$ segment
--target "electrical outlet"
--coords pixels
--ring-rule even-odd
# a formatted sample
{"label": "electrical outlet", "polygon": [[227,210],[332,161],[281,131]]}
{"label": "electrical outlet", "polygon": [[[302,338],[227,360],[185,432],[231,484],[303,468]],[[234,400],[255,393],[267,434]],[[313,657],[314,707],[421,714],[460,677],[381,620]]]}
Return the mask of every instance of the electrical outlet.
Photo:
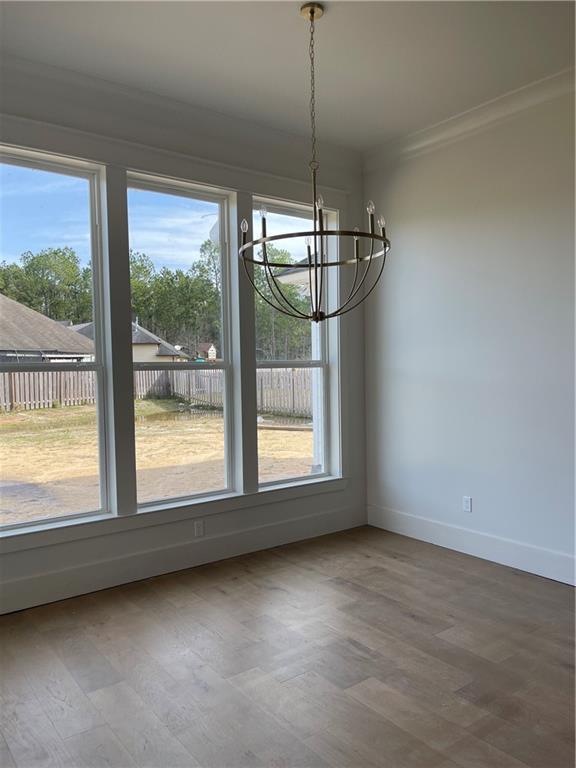
{"label": "electrical outlet", "polygon": [[472,512],[472,497],[470,496],[463,496],[462,499],[462,508],[463,512],[470,513]]}
{"label": "electrical outlet", "polygon": [[199,538],[204,537],[205,531],[204,520],[200,519],[194,521],[194,537]]}

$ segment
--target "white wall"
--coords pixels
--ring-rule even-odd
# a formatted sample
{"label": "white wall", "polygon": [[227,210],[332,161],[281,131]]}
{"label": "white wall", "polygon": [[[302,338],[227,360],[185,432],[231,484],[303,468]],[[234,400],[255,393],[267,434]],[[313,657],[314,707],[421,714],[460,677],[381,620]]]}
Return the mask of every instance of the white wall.
{"label": "white wall", "polygon": [[[393,246],[379,298],[369,303],[366,312],[366,392],[369,523],[564,581],[573,579],[574,512],[573,477],[574,377],[574,211],[573,100],[557,82],[495,104],[424,135],[414,137],[384,162],[377,152],[369,158],[366,174],[367,191],[385,213]],[[462,496],[473,496],[472,514],[462,512]],[[381,164],[374,174],[367,171],[375,161]]]}
{"label": "white wall", "polygon": [[[2,610],[9,611],[227,557],[363,524],[366,518],[365,494],[363,349],[356,341],[362,336],[363,314],[361,309],[342,320],[339,349],[343,364],[341,382],[330,381],[331,393],[340,391],[343,479],[196,504],[128,517],[85,522],[46,531],[31,531],[1,539]],[[3,66],[2,139],[5,143],[79,157],[112,166],[119,166],[282,199],[311,202],[307,162],[309,147],[307,138],[271,131],[259,126],[195,109],[148,94],[132,92],[107,83],[26,62],[9,61]],[[361,190],[361,163],[359,154],[321,144],[322,190],[328,206],[339,207],[343,227],[355,226]],[[205,538],[194,537],[194,519],[205,519]]]}

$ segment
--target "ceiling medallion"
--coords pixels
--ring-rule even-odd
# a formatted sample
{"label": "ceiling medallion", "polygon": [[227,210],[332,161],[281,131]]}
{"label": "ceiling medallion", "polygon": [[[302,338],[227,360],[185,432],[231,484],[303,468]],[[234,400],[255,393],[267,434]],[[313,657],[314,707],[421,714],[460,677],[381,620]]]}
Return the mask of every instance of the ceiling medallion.
{"label": "ceiling medallion", "polygon": [[[245,218],[241,224],[241,245],[239,253],[254,289],[264,301],[278,311],[295,318],[317,322],[342,315],[356,308],[374,289],[382,274],[390,244],[386,236],[385,222],[382,216],[375,222],[375,207],[372,201],[367,203],[368,231],[327,229],[323,197],[317,194],[317,179],[319,164],[317,158],[315,104],[315,62],[314,43],[315,21],[323,15],[324,9],[320,3],[310,2],[301,7],[300,14],[309,20],[310,96],[311,150],[310,168],[312,183],[313,217],[313,230],[267,236],[267,212],[265,207],[261,208],[261,237],[247,242],[249,225]],[[326,304],[325,276],[328,268],[349,267],[353,273],[352,284],[344,301],[336,308],[329,309]],[[303,260],[292,266],[268,260],[267,245],[291,238],[305,238],[307,255]],[[294,273],[301,277],[304,273],[309,291],[310,308],[308,312],[296,307],[283,291],[282,286]],[[353,247],[353,258],[329,260],[327,242],[328,237],[348,238]],[[265,295],[258,287],[253,279],[249,265],[263,268],[270,295]],[[368,241],[367,253],[360,247],[363,241]],[[254,249],[258,245],[262,250],[256,256]],[[379,261],[378,267],[371,268]]]}

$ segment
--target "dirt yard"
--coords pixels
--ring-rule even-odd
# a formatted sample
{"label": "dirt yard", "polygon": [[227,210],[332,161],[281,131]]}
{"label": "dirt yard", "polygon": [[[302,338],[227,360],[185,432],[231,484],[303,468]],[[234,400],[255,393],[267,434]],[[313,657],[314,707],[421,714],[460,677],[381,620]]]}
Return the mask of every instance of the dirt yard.
{"label": "dirt yard", "polygon": [[[90,405],[0,414],[0,523],[4,525],[93,511],[99,508],[98,457],[96,408]],[[136,404],[136,440],[138,497],[140,503],[204,492],[221,490],[224,486],[224,424],[221,412],[180,411],[177,402],[172,400],[138,400]],[[311,428],[283,427],[272,423],[260,425],[258,431],[261,482],[309,474],[312,463],[313,443]]]}

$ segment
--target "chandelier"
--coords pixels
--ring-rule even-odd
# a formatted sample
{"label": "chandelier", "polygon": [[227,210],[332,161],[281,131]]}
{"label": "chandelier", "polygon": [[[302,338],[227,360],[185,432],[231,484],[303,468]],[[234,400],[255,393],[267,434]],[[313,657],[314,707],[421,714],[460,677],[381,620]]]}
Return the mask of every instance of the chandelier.
{"label": "chandelier", "polygon": [[[326,216],[323,197],[317,193],[317,179],[319,167],[317,156],[315,101],[315,54],[314,47],[315,21],[325,13],[321,3],[311,2],[300,7],[300,14],[309,21],[311,159],[310,163],[313,209],[313,230],[267,236],[267,212],[265,206],[260,209],[261,227],[261,237],[247,242],[249,226],[245,218],[241,223],[241,244],[239,255],[242,260],[248,277],[256,293],[268,304],[276,310],[288,316],[317,323],[346,313],[356,308],[375,288],[383,272],[390,242],[387,238],[384,217],[375,218],[375,204],[370,200],[367,205],[368,231],[331,229],[326,228]],[[292,238],[306,238],[306,257],[294,265],[268,260],[267,244]],[[335,308],[328,308],[325,286],[325,277],[327,282],[327,269],[350,268],[352,275],[352,281],[345,300]],[[300,276],[305,272],[309,293],[309,307],[305,310],[296,306],[282,287],[283,282],[296,272]],[[328,238],[346,238],[353,256],[347,258],[330,260],[327,246]],[[253,276],[250,266],[263,269],[269,296],[259,288]],[[257,247],[261,247],[258,254],[253,250]]]}

